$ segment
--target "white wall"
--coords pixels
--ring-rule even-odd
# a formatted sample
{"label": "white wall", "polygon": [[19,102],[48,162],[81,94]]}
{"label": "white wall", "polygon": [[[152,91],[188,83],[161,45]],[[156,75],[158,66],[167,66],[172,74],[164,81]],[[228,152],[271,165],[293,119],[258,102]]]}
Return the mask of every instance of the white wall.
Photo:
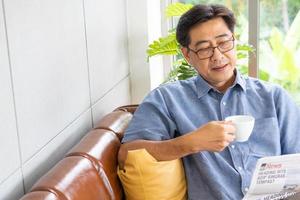
{"label": "white wall", "polygon": [[129,54],[130,70],[131,78],[130,76],[131,85],[132,103],[139,103],[151,89],[150,76],[150,68],[149,64],[146,59],[147,57],[146,51],[148,44],[148,24],[147,17],[148,9],[147,0],[128,0],[127,8],[128,12],[127,16],[128,18],[128,34]]}
{"label": "white wall", "polygon": [[165,58],[158,56],[151,57],[147,63],[147,55],[146,51],[149,44],[163,35],[167,35],[166,29],[169,21],[164,16],[166,6],[170,0],[128,0],[128,27],[129,49],[130,72],[132,103],[140,103],[149,91],[160,85],[164,79],[166,69],[169,73],[170,65],[170,56]]}
{"label": "white wall", "polygon": [[24,1],[16,0],[0,0],[0,7],[0,163],[0,199],[7,200],[17,199],[31,188],[32,184],[58,161],[101,117],[118,106],[131,103],[126,18],[126,1],[122,0],[105,1],[93,0],[28,0]]}

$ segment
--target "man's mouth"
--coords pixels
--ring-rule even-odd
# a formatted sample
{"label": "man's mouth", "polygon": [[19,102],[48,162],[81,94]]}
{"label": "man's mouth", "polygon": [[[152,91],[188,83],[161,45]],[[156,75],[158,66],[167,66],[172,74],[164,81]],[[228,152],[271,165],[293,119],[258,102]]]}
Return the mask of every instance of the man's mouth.
{"label": "man's mouth", "polygon": [[218,71],[219,72],[225,70],[228,65],[229,64],[224,64],[226,65],[217,66],[212,68],[213,71]]}

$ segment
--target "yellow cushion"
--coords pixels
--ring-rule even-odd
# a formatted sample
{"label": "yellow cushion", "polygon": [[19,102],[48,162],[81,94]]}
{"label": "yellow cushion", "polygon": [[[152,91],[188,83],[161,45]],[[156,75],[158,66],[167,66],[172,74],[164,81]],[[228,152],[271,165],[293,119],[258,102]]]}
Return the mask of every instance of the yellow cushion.
{"label": "yellow cushion", "polygon": [[118,174],[123,186],[125,192],[126,200],[183,200],[187,199],[186,192],[186,183],[184,171],[182,163],[180,159],[169,161],[158,161],[152,156],[144,149],[139,149],[137,150],[129,151],[125,163],[124,170],[118,170]]}

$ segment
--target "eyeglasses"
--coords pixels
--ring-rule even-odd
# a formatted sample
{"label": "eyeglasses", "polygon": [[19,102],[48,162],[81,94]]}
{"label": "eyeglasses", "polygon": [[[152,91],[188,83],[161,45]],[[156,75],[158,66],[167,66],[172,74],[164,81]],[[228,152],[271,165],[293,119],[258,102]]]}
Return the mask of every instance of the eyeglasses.
{"label": "eyeglasses", "polygon": [[231,36],[233,37],[229,40],[221,42],[216,46],[215,47],[211,47],[200,49],[196,51],[192,49],[188,48],[191,51],[198,55],[199,60],[202,60],[210,58],[213,56],[215,48],[217,48],[221,53],[225,53],[233,49],[234,47],[234,40],[235,40],[233,36]]}

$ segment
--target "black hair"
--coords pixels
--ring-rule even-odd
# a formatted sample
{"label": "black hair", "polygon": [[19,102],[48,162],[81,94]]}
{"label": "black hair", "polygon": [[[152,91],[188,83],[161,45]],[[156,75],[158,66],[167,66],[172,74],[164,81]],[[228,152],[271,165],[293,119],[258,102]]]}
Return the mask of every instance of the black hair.
{"label": "black hair", "polygon": [[176,31],[176,38],[180,45],[187,48],[191,41],[190,40],[189,33],[190,31],[194,26],[207,21],[218,17],[222,17],[230,31],[234,34],[234,29],[236,22],[235,16],[231,10],[224,6],[215,4],[216,5],[210,5],[198,4],[191,8],[190,10],[183,14],[179,20]]}

